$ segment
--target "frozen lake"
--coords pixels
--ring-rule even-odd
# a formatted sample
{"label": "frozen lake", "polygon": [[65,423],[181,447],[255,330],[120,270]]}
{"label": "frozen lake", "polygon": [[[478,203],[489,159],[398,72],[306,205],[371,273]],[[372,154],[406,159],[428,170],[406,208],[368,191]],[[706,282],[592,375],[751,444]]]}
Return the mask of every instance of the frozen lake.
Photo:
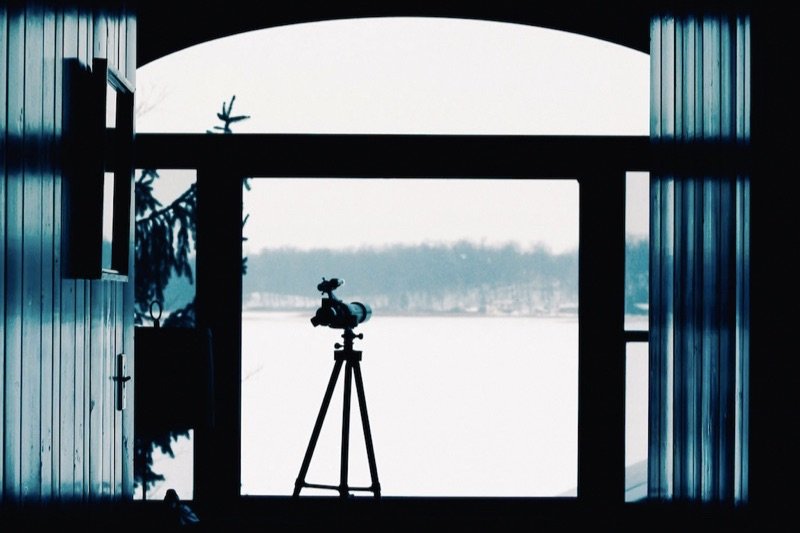
{"label": "frozen lake", "polygon": [[[380,481],[384,495],[455,496],[554,496],[574,488],[577,483],[577,372],[578,318],[378,316],[356,329],[366,337],[355,345],[364,352],[362,369]],[[311,327],[307,314],[243,313],[242,456],[242,494],[291,494],[333,365],[333,346],[343,331]],[[341,376],[306,481],[330,484],[338,484],[341,429],[342,380]],[[351,408],[350,485],[368,486],[369,478],[363,435],[356,405]]]}
{"label": "frozen lake", "polygon": [[[365,338],[354,342],[364,353],[362,369],[380,482],[385,496],[559,496],[572,493],[577,485],[577,318],[423,317],[377,316],[357,329]],[[242,495],[290,495],[333,367],[333,347],[342,331],[311,327],[308,314],[244,312],[243,320],[242,445]],[[629,346],[626,385],[627,406],[626,465],[637,465],[632,471],[640,471],[647,452],[647,343],[638,343]],[[306,481],[328,484],[338,484],[343,387],[341,375]],[[151,498],[162,498],[167,486],[176,487],[183,498],[191,495],[191,442],[181,437],[174,445],[175,460],[156,454],[155,470],[167,477],[147,495]],[[354,390],[351,420],[350,485],[369,486],[367,461]],[[628,317],[627,328],[646,328],[646,317]],[[337,495],[332,491],[302,490],[304,494]],[[629,483],[642,483],[640,472]]]}

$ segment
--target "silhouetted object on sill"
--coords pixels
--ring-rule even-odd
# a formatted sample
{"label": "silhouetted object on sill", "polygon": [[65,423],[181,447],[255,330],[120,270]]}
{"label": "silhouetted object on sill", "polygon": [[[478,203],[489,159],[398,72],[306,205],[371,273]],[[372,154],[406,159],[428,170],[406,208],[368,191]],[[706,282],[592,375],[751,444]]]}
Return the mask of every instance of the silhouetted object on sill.
{"label": "silhouetted object on sill", "polygon": [[[344,344],[335,343],[334,355],[335,363],[311,437],[295,485],[293,496],[298,497],[303,487],[337,490],[342,498],[348,497],[351,491],[371,491],[376,498],[380,498],[380,488],[368,415],[360,365],[363,352],[353,350],[353,342],[355,338],[363,339],[363,334],[353,334],[353,328],[369,319],[371,315],[371,309],[368,305],[357,302],[346,304],[337,298],[332,292],[345,282],[336,278],[328,280],[324,279],[316,288],[326,295],[322,300],[322,305],[311,320],[313,326],[324,325],[337,329],[344,329],[342,336]],[[340,482],[339,486],[310,483],[305,481],[308,470],[336,384],[343,362],[345,362],[342,435],[340,471]],[[348,485],[350,407],[351,387],[354,376],[355,380],[372,484],[368,487],[352,487]]]}
{"label": "silhouetted object on sill", "polygon": [[200,523],[200,519],[188,505],[182,502],[174,489],[168,489],[165,496],[164,500],[168,508],[171,521],[176,525],[180,527],[189,527],[196,526]]}

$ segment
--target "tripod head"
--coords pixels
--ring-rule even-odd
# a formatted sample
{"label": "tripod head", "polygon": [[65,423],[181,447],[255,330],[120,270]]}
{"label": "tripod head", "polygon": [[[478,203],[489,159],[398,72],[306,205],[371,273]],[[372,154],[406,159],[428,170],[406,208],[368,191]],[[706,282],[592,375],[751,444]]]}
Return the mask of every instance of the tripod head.
{"label": "tripod head", "polygon": [[344,344],[336,342],[334,346],[336,350],[340,350],[341,354],[346,357],[357,355],[359,360],[361,352],[353,350],[353,339],[363,339],[363,333],[355,334],[351,328],[346,328],[344,332],[341,336],[344,340]]}

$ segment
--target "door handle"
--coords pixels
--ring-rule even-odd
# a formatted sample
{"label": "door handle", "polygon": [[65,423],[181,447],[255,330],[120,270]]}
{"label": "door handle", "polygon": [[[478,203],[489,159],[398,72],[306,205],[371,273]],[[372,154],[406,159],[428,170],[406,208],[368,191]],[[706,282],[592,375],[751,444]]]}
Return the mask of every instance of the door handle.
{"label": "door handle", "polygon": [[116,397],[117,410],[121,411],[125,409],[126,405],[126,391],[125,386],[128,381],[131,380],[131,376],[126,376],[126,355],[123,353],[117,354],[116,374],[112,379],[116,382],[117,386]]}

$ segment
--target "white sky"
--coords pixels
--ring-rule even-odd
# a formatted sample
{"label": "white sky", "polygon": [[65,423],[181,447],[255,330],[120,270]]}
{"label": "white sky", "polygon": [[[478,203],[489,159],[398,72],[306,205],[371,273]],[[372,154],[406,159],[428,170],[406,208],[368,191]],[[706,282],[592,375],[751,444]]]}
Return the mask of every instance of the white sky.
{"label": "white sky", "polygon": [[[649,126],[649,56],[640,52],[584,36],[515,24],[451,19],[384,18],[310,23],[251,32],[188,48],[140,68],[137,73],[138,132],[203,132],[217,123],[215,116],[223,101],[236,94],[235,114],[248,114],[253,118],[235,125],[236,133],[259,132],[647,135]],[[574,183],[503,181],[500,186],[489,181],[419,181],[400,184],[395,180],[253,180],[253,190],[245,194],[246,210],[251,216],[246,228],[248,254],[269,246],[334,247],[467,239],[492,243],[514,241],[525,247],[538,242],[557,252],[577,247],[577,188]],[[646,234],[646,211],[628,210],[631,230]],[[166,197],[186,186],[162,178],[160,187]]]}
{"label": "white sky", "polygon": [[[253,190],[245,195],[245,210],[252,220],[262,220],[269,212],[268,235],[277,246],[348,248],[365,244],[406,243],[449,243],[464,240],[495,245],[510,242],[529,248],[544,240],[539,235],[548,234],[547,245],[554,253],[578,248],[578,187],[576,181],[476,180],[385,180],[296,179],[284,181],[257,180]],[[259,246],[258,231],[251,227],[245,225],[245,235]],[[244,246],[251,251],[249,239]]]}

